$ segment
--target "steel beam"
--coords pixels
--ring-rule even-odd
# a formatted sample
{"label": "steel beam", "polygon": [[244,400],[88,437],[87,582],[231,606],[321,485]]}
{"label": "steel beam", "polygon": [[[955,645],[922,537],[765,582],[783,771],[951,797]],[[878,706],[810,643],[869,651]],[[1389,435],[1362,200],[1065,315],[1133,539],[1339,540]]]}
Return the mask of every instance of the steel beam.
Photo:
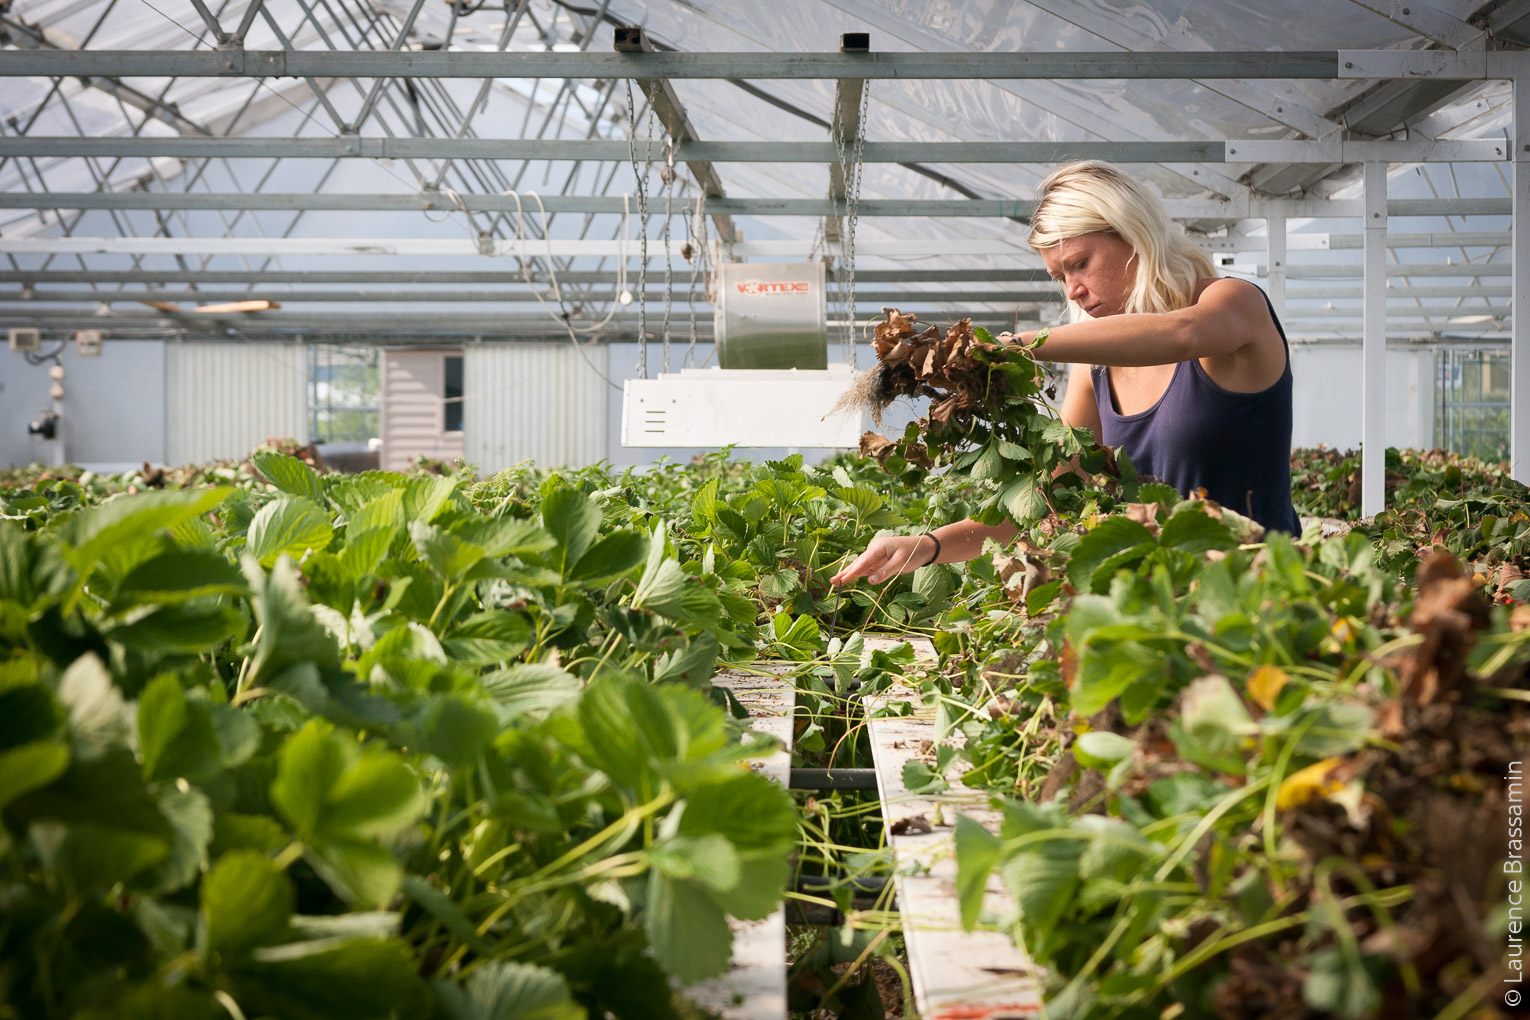
{"label": "steel beam", "polygon": [[[144,77],[327,77],[667,79],[1068,79],[1133,78],[1334,79],[1342,76],[1341,51],[1164,52],[942,53],[918,52],[848,54],[844,53],[696,52],[605,53],[518,52],[496,53],[439,51],[363,52],[288,50],[167,51],[97,50],[82,52],[8,54],[0,66],[0,76],[52,76],[90,74]],[[1415,76],[1398,68],[1395,77]]]}
{"label": "steel beam", "polygon": [[[1416,248],[1507,247],[1510,243],[1510,231],[1469,231],[1464,230],[1389,234],[1386,242],[1388,248]],[[1303,232],[1290,235],[1287,244],[1289,251],[1359,250],[1364,247],[1363,233],[1337,233]],[[1205,250],[1216,252],[1263,252],[1267,250],[1265,239],[1254,236],[1195,238]]]}
{"label": "steel beam", "polygon": [[[1460,263],[1448,264],[1426,263],[1385,265],[1383,275],[1388,278],[1399,277],[1509,277],[1512,272],[1511,262],[1504,261],[1489,263]],[[1287,280],[1315,280],[1360,279],[1365,275],[1364,262],[1358,265],[1287,265]],[[1299,291],[1288,291],[1288,298],[1300,297]],[[1259,275],[1267,276],[1267,267],[1259,266]]]}
{"label": "steel beam", "polygon": [[[526,303],[549,300],[548,292],[515,287],[483,289],[402,289],[397,285],[355,289],[279,290],[268,284],[255,289],[225,290],[208,287],[197,290],[144,289],[104,291],[98,289],[58,288],[27,281],[28,289],[0,292],[0,304],[11,302],[18,309],[51,303],[126,304],[151,301],[191,304],[259,298],[280,304],[311,303]],[[994,305],[1061,303],[1058,289],[1018,289],[1010,287],[989,289],[893,290],[856,290],[857,306],[874,308],[892,305],[914,313],[927,306]],[[1417,306],[1416,300],[1424,298],[1486,301],[1510,296],[1511,287],[1387,288],[1388,306],[1415,312],[1436,312],[1441,320],[1480,313],[1507,314],[1508,305]],[[1328,307],[1276,305],[1281,321],[1318,317],[1330,319],[1361,310],[1351,305],[1332,307],[1331,299],[1360,302],[1364,293],[1358,288],[1319,288],[1323,293],[1300,292],[1287,300],[1328,301]],[[603,307],[611,298],[617,281],[612,274],[602,281],[608,290],[566,299],[565,304]],[[653,304],[664,302],[663,290],[653,290],[633,298]],[[711,307],[711,301],[698,297],[696,307]],[[843,300],[841,292],[830,289],[830,300]],[[1272,283],[1268,288],[1273,304],[1277,293]]]}
{"label": "steel beam", "polygon": [[[454,271],[398,270],[272,270],[262,271],[141,269],[135,270],[61,270],[0,268],[0,282],[38,285],[80,283],[117,284],[149,284],[156,283],[337,285],[341,284],[480,285],[503,285],[525,280],[524,276],[510,277],[503,271],[460,270]],[[858,283],[1039,283],[1051,279],[1043,268],[1016,268],[1012,269],[940,270],[921,269],[867,270],[857,273]],[[615,280],[615,270],[559,272],[559,283],[609,285]],[[534,269],[530,275],[533,284],[549,283],[546,272]]]}
{"label": "steel beam", "polygon": [[1458,50],[1483,43],[1485,37],[1482,31],[1452,15],[1420,0],[1349,0],[1354,4],[1381,16],[1396,24],[1443,46]]}
{"label": "steel beam", "polygon": [[880,52],[861,54],[742,52],[569,53],[539,52],[229,50],[107,50],[9,53],[0,66],[0,77],[106,75],[139,77],[564,78],[593,79],[632,78],[797,80],[872,79],[968,80],[1229,79],[1475,79],[1516,77],[1527,65],[1527,54],[1517,51],[1375,50],[1136,52],[1115,51],[1019,52]]}
{"label": "steel beam", "polygon": [[[100,294],[89,309],[67,307],[67,303],[16,302],[5,305],[11,324],[64,318],[74,320],[95,318],[103,329],[115,321],[138,321],[144,318],[218,319],[233,322],[257,322],[302,330],[305,323],[385,325],[389,329],[406,322],[416,329],[438,323],[476,322],[498,317],[499,325],[546,324],[556,330],[560,322],[534,306],[532,298],[479,303],[495,307],[464,307],[456,309],[357,309],[331,310],[253,309],[242,311],[198,311],[196,306],[161,301],[162,307],[147,304],[147,299],[121,294]],[[1495,331],[1508,328],[1507,309],[1496,309],[1501,314],[1461,315],[1471,309],[1440,309],[1441,315],[1417,315],[1417,307],[1402,309],[1388,317],[1388,335],[1410,335],[1410,329]],[[1363,316],[1314,309],[1306,314],[1291,313],[1285,324],[1288,332],[1338,331],[1363,340]],[[929,301],[910,301],[908,294],[899,294],[898,305],[910,312],[922,312],[933,307],[950,305],[974,310],[978,315],[1009,319],[1008,312],[987,307],[1001,302],[961,303],[940,295],[928,295]],[[597,311],[570,319],[576,325],[605,318]],[[615,323],[636,323],[636,318],[621,314],[610,320]],[[499,306],[514,304],[526,306],[512,311]],[[100,304],[108,305],[109,312],[99,312]],[[1037,321],[1033,316],[1020,321]],[[676,316],[677,324],[686,316]]]}
{"label": "steel beam", "polygon": [[[460,328],[467,324],[489,324],[491,331],[515,328],[544,328],[566,338],[561,319],[540,309],[504,310],[497,309],[429,310],[410,311],[389,309],[367,312],[354,309],[293,311],[286,309],[232,312],[198,312],[194,308],[164,309],[138,308],[133,301],[118,301],[109,294],[102,297],[112,298],[109,312],[85,311],[75,308],[7,306],[13,316],[17,307],[24,308],[24,317],[38,322],[61,321],[95,323],[96,327],[110,331],[116,323],[213,321],[301,331],[308,327],[410,329]],[[1361,316],[1295,321],[1292,328],[1342,330],[1360,338]],[[1403,327],[1424,326],[1436,329],[1449,321],[1445,316],[1388,316],[1389,330],[1395,335],[1404,332]],[[634,310],[621,311],[610,320],[610,333],[636,328],[638,317]],[[711,315],[698,316],[698,328],[705,324],[710,332]],[[1488,326],[1505,320],[1494,320],[1473,326]]]}
{"label": "steel beam", "polygon": [[1530,0],[1509,0],[1491,12],[1488,21],[1488,29],[1495,35],[1506,36],[1521,43],[1524,39],[1525,19],[1530,16]]}
{"label": "steel beam", "polygon": [[[0,238],[0,254],[75,254],[305,256],[344,255],[523,258],[638,257],[631,244],[619,240],[569,239],[472,240],[467,238],[197,237],[178,236],[164,237],[34,237]],[[965,256],[1040,259],[1018,238],[920,241],[919,255],[930,258]],[[1386,267],[1386,276],[1480,276],[1509,275],[1513,267],[1508,261],[1481,263],[1405,263]],[[809,240],[743,241],[732,247],[738,258],[805,258],[813,246]],[[1361,274],[1360,265],[1288,265],[1288,279],[1352,278]],[[857,255],[908,257],[907,241],[887,239],[864,241],[857,245]],[[684,241],[672,238],[667,247],[662,240],[650,241],[650,258],[681,258]],[[840,257],[842,245],[825,245],[828,254]],[[1267,266],[1256,266],[1256,275],[1267,276]]]}
{"label": "steel beam", "polygon": [[1385,342],[1387,319],[1385,300],[1387,216],[1385,212],[1388,164],[1379,161],[1364,164],[1364,195],[1366,206],[1363,289],[1364,294],[1362,373],[1362,513],[1369,518],[1385,509],[1385,393],[1386,379]]}
{"label": "steel beam", "polygon": [[[515,212],[515,199],[506,195],[460,194],[457,199],[435,191],[409,194],[138,192],[0,192],[0,208],[31,209],[77,209],[414,211],[453,212],[465,208],[473,212]],[[1362,200],[1269,198],[1250,202],[1185,199],[1165,199],[1166,210],[1177,220],[1221,220],[1261,219],[1276,215],[1291,217],[1359,217],[1364,213]],[[1035,200],[1015,198],[928,200],[864,199],[858,205],[859,217],[910,217],[1028,219],[1035,207]],[[724,198],[707,200],[704,208],[734,215],[823,217],[831,215],[836,207],[827,199]],[[1388,216],[1488,215],[1508,216],[1513,212],[1511,199],[1442,198],[1430,199],[1388,200]],[[548,213],[622,214],[632,203],[616,196],[542,196]],[[695,213],[695,200],[675,201],[673,215],[689,217]]]}
{"label": "steel beam", "polygon": [[208,9],[203,0],[190,0],[191,4],[202,19],[212,35],[220,45],[227,41],[227,37],[215,15]]}
{"label": "steel beam", "polygon": [[[1389,280],[1387,291],[1388,299],[1411,300],[1429,298],[1507,298],[1511,296],[1511,287],[1507,285],[1477,285],[1466,283],[1454,286],[1419,286],[1395,283]],[[1335,299],[1362,299],[1364,289],[1354,286],[1319,286],[1287,289],[1287,301]]]}
{"label": "steel beam", "polygon": [[[336,290],[278,290],[271,287],[235,290],[204,289],[194,290],[171,290],[159,289],[104,291],[89,289],[34,288],[30,291],[0,291],[0,304],[11,302],[17,308],[50,303],[130,304],[134,302],[156,301],[190,305],[255,299],[268,300],[283,305],[298,303],[532,303],[551,300],[548,292],[518,288],[469,290],[459,289],[403,290],[397,288]],[[946,288],[936,292],[908,290],[857,291],[857,305],[902,304],[907,312],[916,312],[921,305],[973,303],[998,304],[1060,302],[1060,291],[1055,288],[966,291]],[[634,293],[633,300],[659,304],[666,299],[663,289],[650,289],[645,296]],[[613,273],[606,281],[612,289],[594,299],[601,306],[613,299],[616,279]],[[591,304],[591,297],[578,300],[565,298],[567,305]],[[694,304],[711,308],[711,302],[699,297]]]}
{"label": "steel beam", "polygon": [[[536,259],[558,257],[638,258],[637,246],[621,240],[575,239],[472,240],[465,238],[428,239],[422,238],[210,237],[71,237],[0,238],[0,254],[116,254],[300,256],[332,255],[477,256]],[[941,242],[920,242],[919,253],[927,257],[962,256],[1038,257],[1019,240],[988,239],[967,241],[955,239]],[[732,247],[739,258],[804,258],[812,246],[809,240],[742,241]],[[856,247],[858,254],[906,257],[910,249],[906,240],[866,241]],[[666,242],[655,240],[649,243],[649,258],[665,258]],[[666,247],[669,258],[680,259],[684,241],[673,238]],[[839,245],[828,245],[824,248],[835,257],[841,254]],[[513,263],[505,271],[515,271]]]}
{"label": "steel beam", "polygon": [[[867,163],[1053,164],[1079,158],[1098,158],[1120,163],[1229,163],[1336,164],[1384,160],[1397,163],[1432,162],[1489,162],[1507,159],[1505,142],[1495,139],[1455,141],[1397,139],[1381,141],[1324,141],[1020,142],[980,143],[964,142],[864,143],[861,158]],[[299,138],[244,136],[231,138],[187,137],[156,138],[37,136],[0,138],[0,157],[151,157],[296,158],[570,160],[628,161],[629,143],[604,140],[377,137],[341,135],[327,138]],[[675,146],[676,162],[829,163],[839,158],[833,142],[686,142]]]}
{"label": "steel beam", "polygon": [[1377,140],[1349,140],[1333,138],[1319,141],[1269,141],[1229,140],[1226,144],[1225,158],[1227,162],[1267,164],[1341,164],[1383,161],[1395,163],[1496,161],[1507,159],[1506,144],[1500,139],[1475,140],[1399,139]]}
{"label": "steel beam", "polygon": [[[182,157],[360,159],[415,159],[464,158],[512,160],[581,160],[627,162],[631,154],[626,141],[562,139],[387,137],[344,135],[325,138],[298,138],[245,136],[230,138],[0,137],[0,156],[57,157],[99,156],[116,157],[178,156]],[[1054,163],[1074,158],[1104,158],[1123,163],[1151,163],[1167,161],[1225,162],[1225,143],[1219,142],[1168,142],[866,143],[862,159],[877,163],[932,162],[947,163]],[[827,163],[838,158],[832,142],[686,142],[675,146],[676,162]],[[1477,151],[1487,143],[1471,143]],[[1457,146],[1469,143],[1432,143]]]}
{"label": "steel beam", "polygon": [[[674,144],[678,161],[682,146],[700,140],[673,86],[661,77],[638,78],[635,83],[649,100],[650,107]],[[722,181],[709,159],[686,159],[685,163],[709,204],[726,197]],[[614,34],[614,49],[621,54],[650,54],[655,52],[643,29],[639,27],[618,27]],[[730,244],[738,239],[737,230],[730,216],[713,209],[711,213],[712,222],[722,240]]]}

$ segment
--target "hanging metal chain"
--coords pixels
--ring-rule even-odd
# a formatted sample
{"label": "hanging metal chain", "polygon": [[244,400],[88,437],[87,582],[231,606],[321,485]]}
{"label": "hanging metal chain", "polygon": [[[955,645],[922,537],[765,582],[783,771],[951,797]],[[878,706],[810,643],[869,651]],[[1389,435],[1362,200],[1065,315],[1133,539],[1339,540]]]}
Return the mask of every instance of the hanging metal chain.
{"label": "hanging metal chain", "polygon": [[[836,284],[837,298],[836,306],[840,307],[840,313],[845,325],[845,331],[842,337],[842,351],[851,349],[853,341],[853,310],[847,314],[843,308],[845,294],[844,261],[843,257],[832,261],[834,280]],[[830,126],[830,136],[835,148],[842,181],[846,184],[848,198],[848,160],[844,136],[845,127],[841,118],[838,103],[836,103],[832,122]],[[815,233],[808,259],[813,260],[816,253],[827,246],[824,225],[820,223]],[[841,207],[831,193],[831,216],[841,217]]]}
{"label": "hanging metal chain", "polygon": [[[840,257],[834,261],[834,276],[837,283],[845,328],[842,339],[842,357],[853,366],[856,318],[854,295],[854,233],[857,222],[866,116],[869,100],[869,83],[863,83],[857,131],[853,150],[847,152],[845,134],[846,128],[837,103],[830,129],[831,139],[835,147],[844,191],[844,212],[840,241]],[[816,233],[812,250],[817,251],[820,241]],[[836,205],[831,214],[839,216],[841,208]]]}
{"label": "hanging metal chain", "polygon": [[672,136],[667,135],[665,164],[661,171],[661,179],[665,196],[665,211],[663,229],[664,297],[664,311],[662,331],[664,373],[670,372],[670,327],[672,303],[672,267],[670,247],[671,237],[672,203],[676,174],[674,162],[674,142]]}
{"label": "hanging metal chain", "polygon": [[856,313],[855,288],[855,239],[858,220],[858,210],[864,165],[863,154],[869,103],[870,81],[863,85],[859,118],[859,123],[851,168],[853,176],[846,179],[846,203],[848,224],[843,239],[844,247],[845,281],[848,326],[844,353],[846,361],[853,367],[855,363],[855,339]]}
{"label": "hanging metal chain", "polygon": [[631,79],[627,79],[628,108],[632,123],[629,133],[629,154],[636,183],[640,237],[640,260],[636,300],[638,304],[638,353],[636,370],[639,378],[647,379],[646,276],[648,260],[647,245],[647,178],[651,160],[654,131],[654,118],[651,92],[647,97],[648,132],[643,165],[639,167],[636,150],[637,114],[633,94]]}
{"label": "hanging metal chain", "polygon": [[704,235],[706,227],[703,213],[706,195],[702,190],[696,198],[694,218],[687,220],[687,230],[689,242],[691,246],[691,269],[688,293],[689,317],[689,343],[683,365],[693,368],[695,348],[697,343],[696,296],[696,285],[705,251]]}
{"label": "hanging metal chain", "polygon": [[823,223],[821,219],[817,224],[807,257],[808,262],[818,261],[825,253],[824,248],[826,241]]}

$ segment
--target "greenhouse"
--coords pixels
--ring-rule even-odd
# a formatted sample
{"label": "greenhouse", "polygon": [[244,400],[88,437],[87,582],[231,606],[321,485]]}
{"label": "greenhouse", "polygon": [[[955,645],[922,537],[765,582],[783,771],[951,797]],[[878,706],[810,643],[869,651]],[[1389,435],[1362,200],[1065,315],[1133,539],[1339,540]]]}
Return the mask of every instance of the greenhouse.
{"label": "greenhouse", "polygon": [[1530,749],[1530,382],[1530,159],[1530,0],[1135,0],[779,0],[0,0],[0,815],[0,1018],[323,1020],[1050,1018],[1054,1020],[1473,1020],[1526,1015],[1524,768]]}

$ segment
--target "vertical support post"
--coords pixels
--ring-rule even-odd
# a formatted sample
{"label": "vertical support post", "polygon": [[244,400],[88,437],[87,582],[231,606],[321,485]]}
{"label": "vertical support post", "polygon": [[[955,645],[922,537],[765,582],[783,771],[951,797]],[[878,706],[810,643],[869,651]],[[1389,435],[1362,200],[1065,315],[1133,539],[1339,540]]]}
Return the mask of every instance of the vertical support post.
{"label": "vertical support post", "polygon": [[1267,227],[1268,294],[1277,318],[1284,322],[1286,306],[1287,254],[1287,218],[1284,212],[1269,214],[1266,219]]}
{"label": "vertical support post", "polygon": [[1427,450],[1435,448],[1437,444],[1435,431],[1436,395],[1436,349],[1432,347],[1422,347],[1417,350],[1415,359],[1416,381],[1415,419],[1416,423],[1414,442],[1418,449]]}
{"label": "vertical support post", "polygon": [[1512,252],[1510,420],[1510,472],[1514,480],[1530,484],[1530,78],[1514,78],[1513,83],[1513,109],[1514,133],[1512,183]]}
{"label": "vertical support post", "polygon": [[1362,398],[1362,514],[1369,518],[1385,509],[1385,396],[1386,376],[1385,351],[1386,303],[1387,162],[1373,161],[1364,164],[1364,208]]}
{"label": "vertical support post", "polygon": [[[63,388],[56,382],[50,389],[51,407],[55,417],[56,437],[50,442],[52,466],[61,468],[67,464],[66,451],[66,437],[72,423],[65,413]],[[60,394],[55,397],[53,393]]]}

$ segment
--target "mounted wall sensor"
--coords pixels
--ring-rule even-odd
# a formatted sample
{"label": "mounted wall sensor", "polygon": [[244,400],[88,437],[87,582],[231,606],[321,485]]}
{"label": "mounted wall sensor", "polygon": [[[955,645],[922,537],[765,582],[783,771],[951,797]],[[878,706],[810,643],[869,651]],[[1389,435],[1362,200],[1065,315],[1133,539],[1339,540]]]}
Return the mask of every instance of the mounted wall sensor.
{"label": "mounted wall sensor", "polygon": [[99,357],[102,353],[102,342],[105,334],[100,330],[83,330],[74,332],[75,352],[78,357]]}
{"label": "mounted wall sensor", "polygon": [[14,327],[9,330],[9,345],[11,350],[34,352],[40,350],[41,342],[41,334],[39,329],[31,328]]}

